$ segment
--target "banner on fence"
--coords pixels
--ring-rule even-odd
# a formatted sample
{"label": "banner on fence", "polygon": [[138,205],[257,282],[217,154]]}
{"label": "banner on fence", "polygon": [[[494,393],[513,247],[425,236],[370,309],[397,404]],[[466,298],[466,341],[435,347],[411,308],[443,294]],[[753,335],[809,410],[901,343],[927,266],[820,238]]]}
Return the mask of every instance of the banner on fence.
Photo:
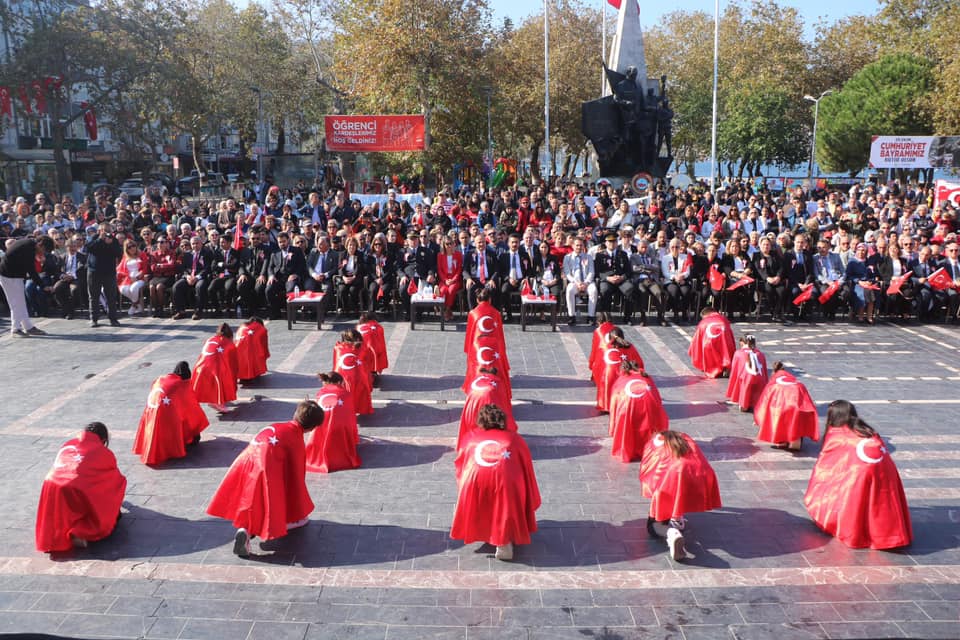
{"label": "banner on fence", "polygon": [[365,152],[395,152],[418,151],[425,149],[424,120],[423,115],[333,115],[325,117],[326,148],[330,151]]}
{"label": "banner on fence", "polygon": [[869,167],[880,168],[924,169],[929,168],[960,168],[960,136],[872,136]]}

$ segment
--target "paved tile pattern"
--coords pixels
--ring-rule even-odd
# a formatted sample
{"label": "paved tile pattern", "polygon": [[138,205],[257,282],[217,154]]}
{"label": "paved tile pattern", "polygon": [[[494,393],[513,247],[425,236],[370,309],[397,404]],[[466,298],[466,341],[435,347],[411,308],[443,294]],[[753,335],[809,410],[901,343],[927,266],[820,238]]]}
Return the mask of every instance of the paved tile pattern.
{"label": "paved tile pattern", "polygon": [[[51,337],[25,340],[0,339],[3,396],[0,400],[0,498],[4,507],[0,553],[0,632],[45,632],[80,638],[416,639],[849,638],[888,637],[957,638],[960,632],[960,436],[955,432],[960,334],[950,327],[734,324],[736,332],[754,332],[770,363],[780,359],[800,376],[822,408],[837,396],[851,399],[888,440],[908,492],[916,539],[910,548],[894,552],[847,549],[818,531],[807,518],[801,499],[818,449],[809,442],[794,456],[755,442],[751,417],[722,403],[725,381],[704,380],[689,368],[686,350],[692,327],[625,328],[661,389],[673,427],[694,435],[718,472],[724,509],[690,517],[689,559],[676,564],[644,530],[648,503],[639,496],[638,464],[620,464],[609,455],[607,420],[593,409],[594,389],[581,368],[591,340],[588,328],[506,327],[517,419],[531,447],[544,502],[538,514],[540,530],[511,564],[494,561],[491,547],[461,544],[448,536],[456,494],[452,453],[462,401],[463,325],[441,332],[436,324],[385,323],[392,366],[374,394],[376,413],[360,420],[362,469],[307,477],[317,508],[308,527],[261,546],[257,559],[241,560],[232,555],[230,524],[205,516],[205,505],[232,459],[265,422],[288,419],[296,400],[316,393],[315,372],[330,369],[332,346],[344,322],[318,332],[271,322],[271,374],[240,391],[241,399],[228,415],[212,418],[201,445],[186,459],[147,469],[129,451],[149,383],[181,358],[192,362],[216,321],[180,322],[135,319],[119,331],[56,320],[43,322]],[[33,550],[33,526],[40,483],[62,441],[91,419],[105,420],[129,487],[122,519],[114,536],[81,552],[48,557]]]}

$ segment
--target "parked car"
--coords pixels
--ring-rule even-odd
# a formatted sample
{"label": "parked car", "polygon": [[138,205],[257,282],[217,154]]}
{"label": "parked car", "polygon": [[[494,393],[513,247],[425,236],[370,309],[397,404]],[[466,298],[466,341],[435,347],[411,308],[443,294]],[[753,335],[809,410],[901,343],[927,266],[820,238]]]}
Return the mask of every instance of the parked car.
{"label": "parked car", "polygon": [[145,190],[143,180],[139,178],[133,178],[126,180],[120,185],[119,190],[130,198],[133,199],[142,199]]}
{"label": "parked car", "polygon": [[115,186],[106,182],[95,182],[87,187],[83,195],[88,196],[95,197],[102,194],[110,201],[114,200],[120,195],[120,190]]}
{"label": "parked car", "polygon": [[[177,181],[176,186],[177,192],[182,196],[195,196],[201,194],[200,175],[196,170],[192,170],[190,176],[184,177]],[[218,188],[227,184],[225,179],[221,173],[211,171],[206,173],[203,178],[203,188],[214,187]]]}

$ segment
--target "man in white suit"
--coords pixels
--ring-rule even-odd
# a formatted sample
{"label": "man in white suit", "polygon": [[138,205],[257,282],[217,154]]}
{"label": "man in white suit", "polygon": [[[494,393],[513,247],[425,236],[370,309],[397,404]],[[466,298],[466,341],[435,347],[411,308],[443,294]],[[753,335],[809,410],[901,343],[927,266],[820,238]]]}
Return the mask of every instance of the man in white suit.
{"label": "man in white suit", "polygon": [[574,241],[572,253],[565,255],[563,263],[563,272],[566,283],[566,301],[569,318],[568,325],[572,326],[576,324],[576,310],[575,306],[577,296],[585,293],[588,297],[588,315],[592,323],[595,319],[598,292],[595,278],[594,259],[584,252],[583,240],[578,238]]}

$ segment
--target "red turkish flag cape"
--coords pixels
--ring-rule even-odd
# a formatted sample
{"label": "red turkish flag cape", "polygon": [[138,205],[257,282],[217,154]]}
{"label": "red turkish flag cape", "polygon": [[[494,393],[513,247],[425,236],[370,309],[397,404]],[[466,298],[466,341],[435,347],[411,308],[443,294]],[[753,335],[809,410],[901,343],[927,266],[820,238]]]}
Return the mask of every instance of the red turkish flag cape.
{"label": "red turkish flag cape", "polygon": [[221,336],[214,336],[205,342],[202,352],[194,366],[192,376],[192,387],[198,401],[202,403],[221,404],[235,400],[237,396],[237,378],[238,362],[235,345],[231,339]]}
{"label": "red turkish flag cape", "polygon": [[765,356],[758,350],[740,348],[734,355],[731,362],[729,381],[726,393],[726,398],[744,409],[752,409],[768,382],[768,374]]}
{"label": "red turkish flag cape", "polygon": [[706,373],[708,377],[716,378],[722,375],[725,370],[729,370],[736,348],[731,327],[728,320],[720,313],[714,312],[704,318],[699,322],[688,350],[693,366]]}
{"label": "red turkish flag cape", "polygon": [[797,296],[793,299],[793,304],[798,306],[812,299],[813,291],[813,284],[812,283],[805,285],[801,285],[802,292]]}
{"label": "red turkish flag cape", "polygon": [[268,333],[266,327],[258,322],[252,322],[242,325],[238,330],[236,336],[236,351],[238,363],[237,376],[239,380],[252,380],[267,372],[267,360],[270,356]]}
{"label": "red turkish flag cape", "polygon": [[528,446],[520,435],[510,431],[476,429],[470,434],[457,456],[455,462],[458,484],[458,496],[450,536],[467,544],[480,541],[499,546],[507,544],[528,544],[532,533],[537,530],[535,512],[542,503]]}
{"label": "red turkish flag cape", "polygon": [[242,212],[238,211],[236,213],[236,226],[232,243],[232,249],[237,250],[242,249],[243,226],[243,217]]}
{"label": "red turkish flag cape", "polygon": [[371,370],[379,374],[389,367],[387,351],[383,328],[379,323],[374,320],[369,321],[358,324],[357,329],[362,335],[366,353],[365,357],[367,361],[372,363]]}
{"label": "red turkish flag cape", "polygon": [[287,534],[287,525],[305,519],[315,508],[305,485],[305,463],[304,432],[300,425],[292,421],[272,425],[261,430],[233,462],[207,508],[207,514],[232,521],[234,528],[245,528],[250,535],[266,540],[278,538]]}
{"label": "red turkish flag cape", "polygon": [[333,370],[341,374],[345,381],[345,387],[350,391],[357,414],[366,415],[373,414],[374,411],[371,398],[372,388],[371,374],[364,356],[363,344],[355,346],[351,343],[336,342],[333,353]]}
{"label": "red turkish flag cape", "polygon": [[728,287],[727,291],[732,291],[748,285],[753,283],[755,280],[748,276],[743,276]]}
{"label": "red turkish flag cape", "polygon": [[898,277],[892,278],[890,285],[886,291],[887,295],[902,294],[901,289],[903,286],[913,274],[911,271],[909,271]]}
{"label": "red turkish flag cape", "polygon": [[658,433],[647,444],[642,458],[639,474],[643,497],[651,499],[649,515],[657,521],[679,518],[687,514],[712,510],[722,507],[716,475],[709,463],[692,438],[683,433],[690,450],[684,457],[676,458]]}
{"label": "red turkish flag cape", "polygon": [[26,85],[20,85],[18,88],[18,96],[20,100],[24,110],[25,114],[32,114],[33,112],[30,98],[27,89]]}
{"label": "red turkish flag cape", "polygon": [[493,368],[497,370],[496,376],[502,387],[507,398],[512,398],[512,387],[510,379],[510,364],[505,352],[500,350],[496,336],[492,334],[478,334],[473,349],[468,354],[465,380],[461,388],[465,394],[469,394],[474,379],[480,375],[480,368]]}
{"label": "red turkish flag cape", "polygon": [[504,386],[497,377],[487,374],[480,374],[474,378],[469,387],[461,415],[456,450],[460,451],[464,443],[473,431],[478,429],[477,418],[481,407],[488,404],[493,404],[503,410],[506,417],[506,424],[507,430],[516,432],[518,427],[512,412],[512,404]]}
{"label": "red turkish flag cape", "polygon": [[784,370],[776,371],[758,399],[754,408],[754,421],[759,426],[758,440],[775,444],[791,442],[806,437],[815,441],[819,440],[818,419],[817,409],[806,387],[796,379],[794,375]]}
{"label": "red turkish flag cape", "polygon": [[813,470],[804,499],[808,512],[816,525],[848,546],[854,548],[888,549],[908,545],[912,539],[911,518],[901,480],[897,468],[879,437],[863,438],[845,426],[829,428],[826,434],[821,451]]}
{"label": "red turkish flag cape", "polygon": [[819,303],[822,305],[827,303],[835,294],[839,290],[840,286],[840,281],[834,281],[818,298]]}
{"label": "red turkish flag cape", "polygon": [[477,334],[491,334],[497,337],[500,346],[498,350],[501,354],[506,352],[503,330],[503,322],[500,312],[488,301],[483,301],[470,311],[467,318],[467,324],[464,342],[464,352],[469,354],[473,350]]}
{"label": "red turkish flag cape", "polygon": [[717,264],[712,264],[708,272],[708,278],[711,289],[718,291],[723,290],[725,282],[725,277],[719,270]]}
{"label": "red turkish flag cape", "polygon": [[36,107],[36,110],[39,115],[45,115],[47,112],[47,106],[46,95],[44,85],[40,80],[34,80],[30,85]]}
{"label": "red turkish flag cape", "polygon": [[117,467],[115,456],[94,433],[84,431],[77,437],[66,442],[58,452],[41,488],[35,531],[36,548],[42,552],[66,551],[72,548],[71,535],[87,541],[95,541],[107,537],[115,528],[126,487],[126,480]]}
{"label": "red turkish flag cape", "polygon": [[931,287],[937,290],[945,290],[953,286],[953,282],[943,266],[935,271],[928,277],[927,282]]}
{"label": "red turkish flag cape", "polygon": [[588,367],[591,372],[591,380],[593,376],[594,365],[598,356],[606,346],[609,339],[608,333],[617,325],[608,321],[600,324],[594,331],[592,337],[592,342],[588,360]]}
{"label": "red turkish flag cape", "polygon": [[619,376],[611,390],[610,402],[609,434],[612,438],[611,455],[623,462],[639,460],[648,441],[653,435],[669,428],[669,419],[663,406],[662,399],[653,379],[640,373]]}
{"label": "red turkish flag cape", "polygon": [[9,87],[4,86],[0,86],[0,116],[4,115],[11,119],[13,115],[11,96]]}
{"label": "red turkish flag cape", "polygon": [[306,469],[311,472],[326,473],[361,467],[361,459],[357,451],[359,436],[356,414],[351,394],[346,388],[333,384],[326,384],[317,392],[316,400],[324,411],[323,425],[308,433],[306,444]]}
{"label": "red turkish flag cape", "polygon": [[623,348],[608,345],[603,350],[594,363],[594,381],[597,386],[596,405],[599,411],[609,411],[611,394],[614,384],[621,375],[621,365],[623,361],[632,361],[639,365],[642,371],[644,367],[644,363],[633,345]]}
{"label": "red turkish flag cape", "polygon": [[192,389],[190,380],[184,380],[179,375],[171,373],[160,377],[154,381],[148,396],[146,406],[141,416],[132,451],[140,457],[143,463],[150,465],[159,464],[169,459],[186,457],[186,445],[190,444],[209,424],[208,418],[203,411]]}

